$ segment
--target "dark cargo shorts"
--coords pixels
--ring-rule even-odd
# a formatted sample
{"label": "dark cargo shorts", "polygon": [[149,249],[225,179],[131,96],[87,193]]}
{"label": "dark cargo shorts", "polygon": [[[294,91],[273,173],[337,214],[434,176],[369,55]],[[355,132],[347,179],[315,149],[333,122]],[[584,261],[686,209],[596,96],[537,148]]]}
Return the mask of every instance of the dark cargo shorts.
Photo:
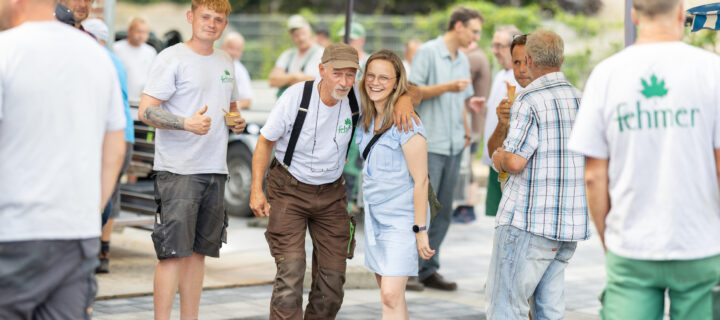
{"label": "dark cargo shorts", "polygon": [[32,319],[36,320],[73,319],[90,319],[91,306],[97,291],[97,286],[94,271],[98,264],[98,255],[100,244],[97,237],[88,239],[60,240],[36,240],[9,242],[0,242],[0,320],[17,320]]}
{"label": "dark cargo shorts", "polygon": [[155,198],[158,205],[152,238],[158,259],[190,257],[193,252],[212,257],[219,257],[219,251],[226,238],[227,216],[224,209],[223,199],[227,174],[203,174],[183,175],[162,171],[156,173],[155,184]]}

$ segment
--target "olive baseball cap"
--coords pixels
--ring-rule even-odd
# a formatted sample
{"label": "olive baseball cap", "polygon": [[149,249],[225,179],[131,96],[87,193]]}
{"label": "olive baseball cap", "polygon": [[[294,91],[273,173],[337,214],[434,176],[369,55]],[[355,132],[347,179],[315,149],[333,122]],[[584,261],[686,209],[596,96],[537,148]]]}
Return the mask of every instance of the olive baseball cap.
{"label": "olive baseball cap", "polygon": [[[364,27],[360,24],[356,22],[352,22],[354,23],[351,23],[350,34],[350,39],[354,40],[356,39],[365,38],[366,36],[366,32]],[[345,35],[345,27],[344,27],[339,30],[338,35],[340,37],[344,37]]]}
{"label": "olive baseball cap", "polygon": [[328,63],[335,69],[351,68],[360,69],[358,51],[350,45],[343,43],[334,43],[325,48],[322,57],[321,61],[323,64]]}

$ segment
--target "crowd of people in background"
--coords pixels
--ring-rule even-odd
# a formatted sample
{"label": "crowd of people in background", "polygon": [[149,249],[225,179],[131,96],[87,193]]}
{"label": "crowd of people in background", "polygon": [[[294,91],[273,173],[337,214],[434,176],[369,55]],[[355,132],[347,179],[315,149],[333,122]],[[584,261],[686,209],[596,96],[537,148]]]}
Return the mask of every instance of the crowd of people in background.
{"label": "crowd of people in background", "polygon": [[[565,43],[559,34],[548,30],[520,30],[512,25],[495,27],[490,48],[478,47],[485,19],[480,11],[460,6],[451,11],[446,29],[436,39],[409,39],[402,54],[384,49],[366,53],[366,29],[354,21],[347,32],[348,44],[331,42],[327,26],[312,27],[300,14],[289,17],[286,28],[294,45],[280,54],[268,76],[270,86],[277,89],[277,100],[260,132],[253,157],[250,207],[256,216],[269,219],[265,237],[277,268],[270,304],[270,319],[334,319],[343,304],[346,261],[354,256],[357,220],[347,212],[356,200],[364,206],[364,263],[377,277],[384,319],[409,319],[404,291],[430,288],[454,292],[458,284],[441,274],[440,256],[452,221],[466,222],[474,220],[478,184],[470,164],[478,153],[489,169],[484,214],[496,217],[491,259],[484,291],[487,319],[561,319],[565,316],[564,273],[579,243],[592,237],[592,220],[605,250],[607,283],[600,297],[604,319],[662,319],[667,294],[671,319],[711,319],[713,290],[720,278],[720,159],[720,96],[715,94],[720,78],[720,57],[682,43],[684,12],[681,0],[633,0],[633,20],[639,27],[638,42],[597,65],[581,93],[564,75]],[[186,16],[193,36],[159,50],[148,44],[151,24],[139,16],[129,23],[126,38],[108,47],[111,35],[104,20],[89,18],[92,0],[0,0],[0,241],[0,319],[82,319],[90,317],[97,285],[93,274],[110,272],[110,238],[120,207],[118,186],[132,159],[135,120],[155,127],[154,188],[158,206],[151,238],[158,258],[153,285],[155,319],[169,319],[176,293],[180,293],[180,318],[198,319],[206,257],[219,257],[229,220],[222,204],[227,176],[228,134],[242,134],[246,126],[240,110],[251,108],[253,94],[250,75],[241,61],[246,41],[239,32],[225,32],[231,8],[228,0],[193,0]],[[309,232],[313,244],[310,299],[303,312],[303,283],[306,267],[305,236]],[[499,69],[493,76],[486,52],[491,52]],[[348,175],[350,164],[359,164],[360,170]]]}

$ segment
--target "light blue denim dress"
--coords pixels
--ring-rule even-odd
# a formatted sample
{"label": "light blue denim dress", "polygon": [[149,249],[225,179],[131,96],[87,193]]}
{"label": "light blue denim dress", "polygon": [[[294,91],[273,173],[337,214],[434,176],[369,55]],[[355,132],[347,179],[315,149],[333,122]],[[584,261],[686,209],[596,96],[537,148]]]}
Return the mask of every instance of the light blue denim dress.
{"label": "light blue denim dress", "polygon": [[[418,276],[418,256],[415,235],[412,229],[414,222],[414,182],[409,172],[401,146],[417,133],[426,137],[424,128],[421,123],[414,125],[414,130],[408,133],[400,132],[395,125],[391,128],[374,144],[364,165],[362,187],[365,217],[364,223],[365,233],[365,266],[381,276]],[[373,136],[374,122],[368,133],[360,126],[356,138],[361,154]],[[428,210],[428,223],[430,218]]]}

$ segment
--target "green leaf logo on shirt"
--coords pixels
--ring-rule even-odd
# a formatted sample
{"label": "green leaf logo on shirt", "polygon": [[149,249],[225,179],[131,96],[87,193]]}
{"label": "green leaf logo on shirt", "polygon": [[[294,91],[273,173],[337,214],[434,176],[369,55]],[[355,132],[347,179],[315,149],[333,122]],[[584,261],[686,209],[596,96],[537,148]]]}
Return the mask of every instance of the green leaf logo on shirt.
{"label": "green leaf logo on shirt", "polygon": [[645,79],[641,79],[643,89],[641,92],[647,99],[654,97],[661,97],[665,96],[668,92],[668,88],[665,88],[665,83],[663,79],[658,82],[658,78],[653,74],[650,78],[650,84]]}
{"label": "green leaf logo on shirt", "polygon": [[224,75],[220,76],[222,77],[220,78],[222,83],[232,83],[234,80],[234,78],[233,78],[228,70],[224,70]]}
{"label": "green leaf logo on shirt", "polygon": [[347,117],[344,121],[344,125],[339,127],[338,128],[338,133],[343,134],[349,131],[351,127],[351,120],[348,118]]}

